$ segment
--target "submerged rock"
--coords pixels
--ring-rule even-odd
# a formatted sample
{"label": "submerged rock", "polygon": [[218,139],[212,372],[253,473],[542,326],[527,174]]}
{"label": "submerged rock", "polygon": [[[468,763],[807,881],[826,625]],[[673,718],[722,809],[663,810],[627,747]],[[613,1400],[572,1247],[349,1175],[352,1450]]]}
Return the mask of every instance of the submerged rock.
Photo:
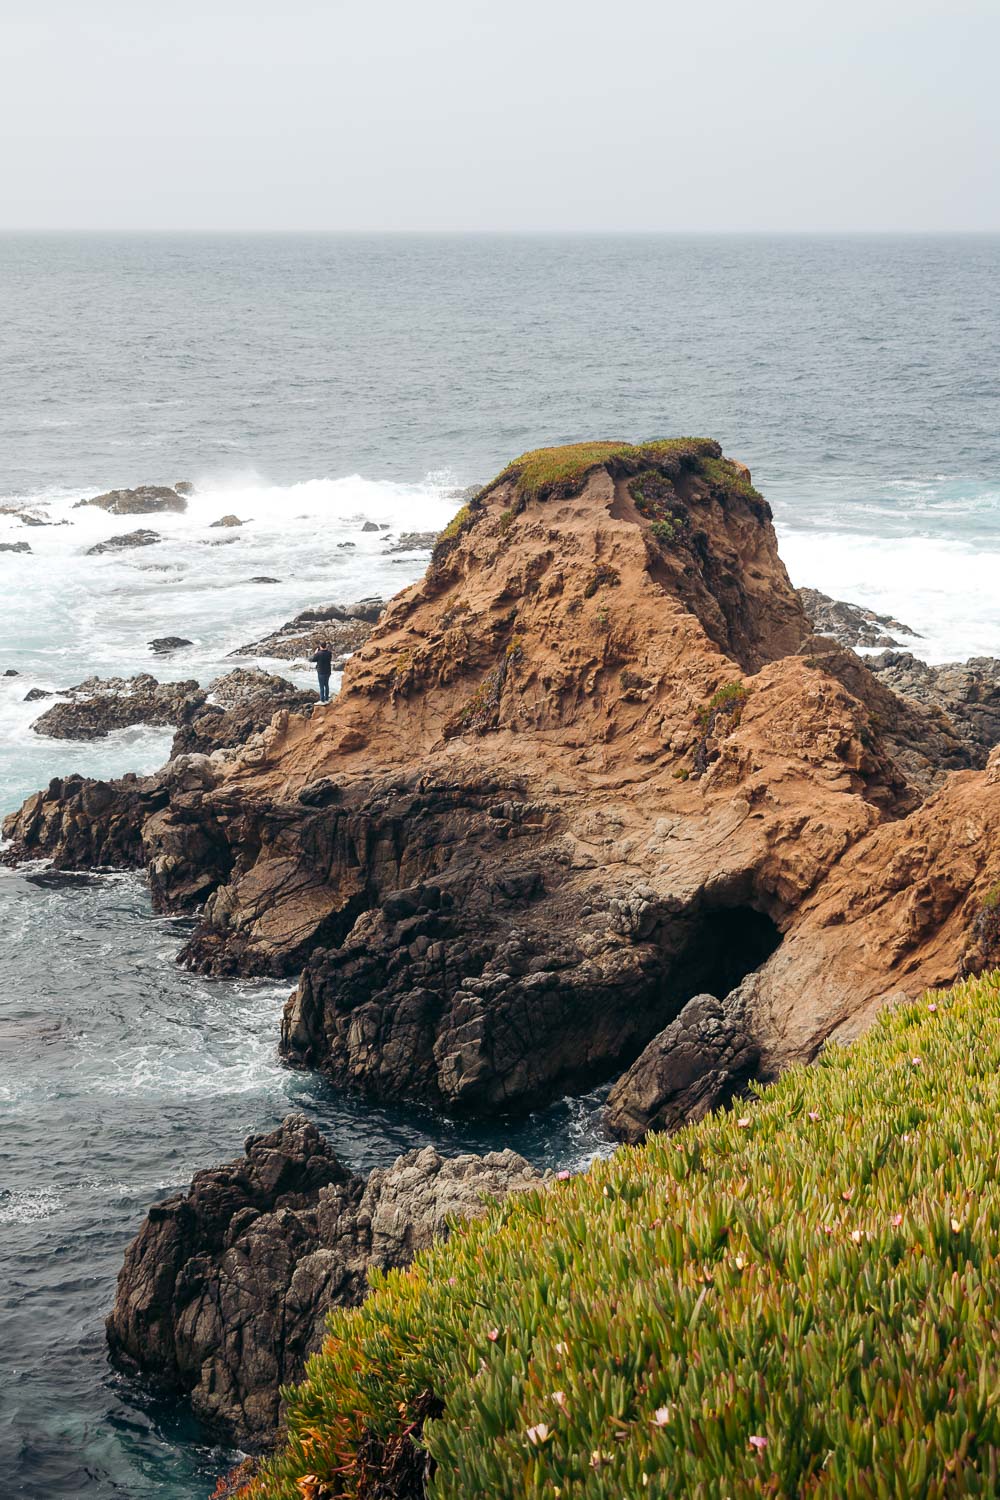
{"label": "submerged rock", "polygon": [[161,542],[162,538],[155,531],[140,529],[130,533],[118,535],[97,544],[87,549],[87,555],[100,555],[105,553],[153,545]]}
{"label": "submerged rock", "polygon": [[169,654],[175,651],[193,645],[190,639],[173,636],[152,639],[148,644],[150,650],[159,655]]}
{"label": "submerged rock", "polygon": [[126,1254],[106,1332],[116,1362],[143,1370],[190,1398],[194,1413],[218,1436],[245,1447],[263,1448],[275,1440],[281,1417],[280,1387],[301,1378],[306,1358],[323,1342],[325,1313],[334,1305],[356,1305],[366,1295],[368,1271],[405,1265],[446,1228],[450,1217],[481,1214],[484,1199],[539,1186],[544,1179],[512,1151],[446,1159],[430,1148],[411,1152],[364,1180],[348,1171],[306,1117],[291,1115],[271,1134],[247,1138],[243,1159],[195,1174],[188,1191],[155,1204]]}
{"label": "submerged rock", "polygon": [[241,527],[246,523],[236,515],[230,513],[223,516],[219,519],[210,524],[210,529]]}
{"label": "submerged rock", "polygon": [[187,510],[187,501],[176,489],[166,486],[145,485],[132,489],[114,490],[90,499],[78,501],[76,507],[97,507],[115,515],[151,514],[171,512],[181,513]]}

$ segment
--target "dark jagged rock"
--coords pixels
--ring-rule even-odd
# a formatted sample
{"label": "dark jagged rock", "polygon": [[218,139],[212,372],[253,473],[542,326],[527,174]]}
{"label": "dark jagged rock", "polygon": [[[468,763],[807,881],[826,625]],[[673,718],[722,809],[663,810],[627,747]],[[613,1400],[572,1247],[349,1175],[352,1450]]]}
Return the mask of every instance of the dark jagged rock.
{"label": "dark jagged rock", "polygon": [[6,669],[3,675],[6,677],[15,677],[20,675],[16,669]]}
{"label": "dark jagged rock", "polygon": [[246,523],[235,514],[229,513],[210,524],[210,529],[225,528],[234,528],[241,527]]}
{"label": "dark jagged rock", "polygon": [[710,995],[697,995],[685,1005],[676,1019],[652,1040],[610,1092],[604,1121],[611,1134],[629,1143],[639,1143],[649,1131],[671,1130],[729,1103],[753,1079],[761,1057],[738,989],[723,1002]]}
{"label": "dark jagged rock", "polygon": [[188,639],[174,636],[168,636],[160,638],[156,638],[148,642],[149,649],[156,655],[165,655],[192,645],[192,641]]}
{"label": "dark jagged rock", "polygon": [[205,694],[194,679],[162,684],[147,673],[128,679],[89,679],[68,691],[71,701],[58,703],[41,715],[32,726],[35,733],[49,738],[91,740],[104,737],[110,732],[140,724],[151,726],[172,726],[179,722],[184,714],[193,711],[192,705],[205,703]]}
{"label": "dark jagged rock", "polygon": [[214,751],[245,745],[251,738],[267,729],[276,713],[282,710],[309,715],[317,699],[316,691],[300,689],[286,679],[255,669],[236,669],[211,684],[209,692],[215,702],[206,702],[203,696],[189,699],[184,708],[171,749],[171,757],[186,754],[210,754]]}
{"label": "dark jagged rock", "polygon": [[31,554],[32,550],[31,546],[25,541],[13,543],[0,543],[0,552],[23,554]]}
{"label": "dark jagged rock", "polygon": [[244,1157],[225,1166],[196,1173],[188,1191],[153,1206],[124,1259],[114,1309],[107,1322],[110,1351],[117,1362],[144,1370],[190,1398],[194,1412],[215,1434],[243,1446],[259,1448],[274,1442],[281,1417],[280,1387],[301,1378],[306,1357],[323,1342],[325,1313],[334,1305],[356,1305],[365,1295],[369,1270],[403,1265],[447,1228],[448,1218],[481,1213],[483,1198],[538,1186],[544,1179],[511,1151],[444,1160],[431,1148],[410,1153],[364,1180],[347,1171],[309,1120],[293,1114],[272,1134],[247,1138]]}
{"label": "dark jagged rock", "polygon": [[165,486],[145,485],[132,489],[115,490],[90,499],[78,501],[76,509],[84,506],[101,508],[112,515],[125,515],[168,513],[181,513],[187,510],[187,500],[174,488]]}
{"label": "dark jagged rock", "polygon": [[388,553],[393,554],[417,551],[427,551],[433,548],[438,538],[438,533],[433,531],[425,532],[402,532],[396,540],[385,549]]}
{"label": "dark jagged rock", "polygon": [[919,639],[919,632],[890,616],[877,614],[869,609],[850,603],[835,600],[815,589],[801,587],[797,592],[816,634],[833,639],[842,646],[867,648],[876,647],[893,647],[900,643],[887,632],[892,631]]}
{"label": "dark jagged rock", "polygon": [[914,657],[910,652],[886,652],[868,659],[866,664],[879,681],[895,694],[922,705],[943,711],[976,754],[976,765],[983,765],[990,750],[1000,742],[1000,660],[993,658],[974,658],[965,662],[930,666]]}
{"label": "dark jagged rock", "polygon": [[271,635],[232,652],[231,656],[262,656],[288,660],[309,658],[325,641],[338,656],[357,650],[370,638],[375,624],[385,609],[384,600],[371,597],[348,605],[333,604],[306,609]]}
{"label": "dark jagged rock", "polygon": [[56,695],[51,691],[38,688],[32,688],[25,696],[23,701],[27,703],[44,700]]}
{"label": "dark jagged rock", "polygon": [[118,535],[97,544],[87,549],[87,555],[97,555],[153,545],[161,542],[162,538],[156,532],[146,529],[140,529],[130,533]]}

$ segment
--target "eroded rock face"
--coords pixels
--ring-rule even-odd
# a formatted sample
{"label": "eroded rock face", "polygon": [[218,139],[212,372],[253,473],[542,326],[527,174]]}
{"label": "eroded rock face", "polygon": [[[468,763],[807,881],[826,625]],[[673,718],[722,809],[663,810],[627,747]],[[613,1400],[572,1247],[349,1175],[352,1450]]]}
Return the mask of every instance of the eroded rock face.
{"label": "eroded rock face", "polygon": [[482,1199],[539,1186],[544,1179],[511,1151],[443,1160],[432,1148],[410,1153],[364,1180],[347,1171],[309,1120],[293,1114],[272,1134],[248,1138],[242,1159],[195,1175],[188,1191],[155,1205],[126,1253],[114,1308],[107,1322],[109,1346],[116,1361],[143,1370],[190,1397],[194,1412],[215,1434],[243,1446],[262,1448],[274,1441],[281,1418],[280,1386],[300,1380],[306,1358],[322,1343],[325,1315],[332,1306],[358,1304],[366,1294],[368,1270],[403,1265],[445,1230],[448,1217],[482,1213]]}
{"label": "eroded rock face", "polygon": [[648,1132],[674,1129],[729,1103],[754,1078],[760,1058],[749,1015],[738,989],[723,1002],[708,994],[692,997],[674,1021],[653,1039],[613,1088],[608,1099],[604,1123],[614,1136],[630,1143],[639,1143]]}
{"label": "eroded rock face", "polygon": [[35,733],[50,738],[90,740],[104,737],[112,731],[136,725],[167,726],[177,723],[189,703],[204,702],[205,696],[195,679],[162,684],[147,673],[128,679],[111,679],[91,678],[67,691],[71,701],[55,704],[31,725]]}
{"label": "eroded rock face", "polygon": [[165,486],[145,485],[132,489],[114,490],[90,499],[77,502],[77,508],[84,506],[96,507],[116,515],[153,514],[166,512],[181,513],[187,510],[187,502],[183,495],[173,488]]}

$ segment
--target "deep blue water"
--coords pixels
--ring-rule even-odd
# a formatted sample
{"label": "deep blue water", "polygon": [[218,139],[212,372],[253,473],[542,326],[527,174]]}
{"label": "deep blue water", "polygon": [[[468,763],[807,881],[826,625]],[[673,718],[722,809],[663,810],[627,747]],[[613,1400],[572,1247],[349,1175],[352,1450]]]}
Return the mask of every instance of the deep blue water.
{"label": "deep blue water", "polygon": [[[485,479],[525,447],[586,437],[710,433],[746,462],[773,503],[792,579],[887,609],[926,634],[925,651],[937,659],[1000,650],[1000,296],[1000,238],[973,238],[53,237],[0,236],[0,501],[25,501],[66,527],[30,528],[0,514],[0,541],[29,540],[30,555],[0,554],[0,665],[21,675],[0,680],[0,811],[59,771],[111,774],[160,763],[170,735],[143,729],[79,747],[33,737],[27,687],[57,689],[88,675],[149,669],[148,639],[167,632],[193,638],[191,650],[155,670],[207,681],[226,666],[226,653],[308,604],[398,588],[422,571],[425,555],[393,555],[360,525],[368,517],[400,530],[439,526],[455,506],[454,486]],[[520,1125],[461,1129],[426,1114],[376,1112],[276,1063],[277,1020],[288,985],[207,981],[177,969],[178,924],[151,917],[141,880],[124,876],[47,888],[9,871],[0,880],[0,1465],[4,1495],[187,1500],[207,1494],[226,1456],[200,1444],[182,1410],[108,1371],[101,1332],[123,1248],[151,1200],[187,1182],[194,1168],[237,1156],[246,1133],[272,1127],[291,1106],[319,1119],[350,1164],[363,1169],[428,1140],[454,1150],[511,1142],[539,1163],[576,1164],[602,1145],[593,1100],[563,1105]],[[93,539],[133,526],[72,505],[100,488],[188,477],[199,487],[187,516],[154,520],[163,542],[139,556],[88,558]],[[207,547],[209,521],[229,509],[251,519],[232,546]]]}

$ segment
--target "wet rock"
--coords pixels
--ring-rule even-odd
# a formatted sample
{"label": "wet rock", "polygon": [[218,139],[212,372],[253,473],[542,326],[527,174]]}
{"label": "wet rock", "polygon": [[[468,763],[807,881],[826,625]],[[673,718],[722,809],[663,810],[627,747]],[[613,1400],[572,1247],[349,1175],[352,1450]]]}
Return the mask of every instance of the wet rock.
{"label": "wet rock", "polygon": [[147,673],[128,679],[109,679],[91,678],[67,691],[70,701],[58,703],[41,715],[32,726],[35,733],[50,738],[77,740],[91,740],[104,737],[112,731],[140,724],[152,726],[171,726],[178,723],[191,704],[205,701],[205,695],[195,679],[162,684]]}
{"label": "wet rock", "polygon": [[866,664],[878,680],[897,695],[925,706],[937,708],[945,713],[969,745],[980,753],[976,764],[985,764],[985,756],[1000,740],[1000,658],[974,658],[965,662],[930,666],[914,657],[910,652],[886,652],[867,660]]}
{"label": "wet rock", "polygon": [[188,497],[195,493],[195,486],[192,481],[183,480],[175,483],[173,487],[177,494]]}
{"label": "wet rock", "polygon": [[165,486],[145,485],[132,489],[114,490],[90,499],[78,501],[75,509],[86,506],[100,508],[111,514],[120,515],[171,513],[181,513],[187,510],[187,501],[176,489]]}
{"label": "wet rock", "polygon": [[36,688],[32,688],[25,696],[23,701],[27,703],[44,700],[55,696],[52,691]]}
{"label": "wet rock", "polygon": [[752,1033],[748,1011],[737,991],[723,1002],[708,994],[695,996],[684,1007],[677,1018],[650,1042],[609,1094],[604,1123],[616,1138],[635,1144],[642,1140],[648,1132],[674,1129],[728,1103],[750,1083],[759,1064],[760,1052]]}
{"label": "wet rock", "polygon": [[236,515],[230,513],[223,516],[211,524],[211,529],[222,528],[230,528],[241,527],[246,523]]}
{"label": "wet rock", "polygon": [[140,529],[130,533],[118,535],[97,544],[87,549],[87,555],[97,555],[129,549],[150,546],[161,542],[162,538],[156,532],[146,529]]}
{"label": "wet rock", "polygon": [[380,528],[377,524],[369,520],[365,520],[361,528],[363,533],[377,533]]}
{"label": "wet rock", "polygon": [[314,606],[303,611],[271,635],[233,651],[232,656],[266,656],[287,660],[307,659],[326,642],[338,657],[359,649],[370,637],[376,623],[385,609],[385,602],[379,598],[369,598],[347,605],[334,604]]}
{"label": "wet rock", "polygon": [[191,646],[193,643],[190,639],[173,636],[156,638],[148,642],[149,649],[156,655],[166,655],[183,648]]}
{"label": "wet rock", "polygon": [[6,677],[14,677],[20,675],[16,669],[6,669],[3,675]]}
{"label": "wet rock", "polygon": [[816,634],[833,639],[842,646],[866,648],[898,646],[898,641],[888,632],[892,631],[911,637],[919,637],[919,633],[891,616],[877,614],[869,609],[853,604],[834,600],[816,589],[800,588],[797,592]]}
{"label": "wet rock", "polygon": [[254,584],[278,584],[282,581],[277,578],[264,575],[256,575],[247,581]]}
{"label": "wet rock", "polygon": [[0,552],[24,554],[30,554],[33,550],[27,542],[17,542],[15,543],[0,543]]}
{"label": "wet rock", "polygon": [[292,1114],[270,1135],[248,1137],[242,1159],[196,1174],[187,1192],[155,1204],[126,1254],[106,1332],[115,1362],[143,1370],[189,1398],[194,1412],[216,1436],[257,1450],[274,1442],[281,1419],[280,1387],[300,1380],[306,1359],[322,1343],[326,1311],[334,1305],[357,1305],[365,1296],[369,1271],[408,1264],[416,1252],[446,1231],[449,1217],[481,1214],[484,1199],[539,1186],[544,1179],[511,1151],[445,1159],[429,1148],[409,1153],[365,1180],[348,1171],[309,1120]]}
{"label": "wet rock", "polygon": [[418,551],[425,551],[433,549],[439,534],[435,531],[425,531],[423,532],[403,532],[386,550],[391,554]]}

